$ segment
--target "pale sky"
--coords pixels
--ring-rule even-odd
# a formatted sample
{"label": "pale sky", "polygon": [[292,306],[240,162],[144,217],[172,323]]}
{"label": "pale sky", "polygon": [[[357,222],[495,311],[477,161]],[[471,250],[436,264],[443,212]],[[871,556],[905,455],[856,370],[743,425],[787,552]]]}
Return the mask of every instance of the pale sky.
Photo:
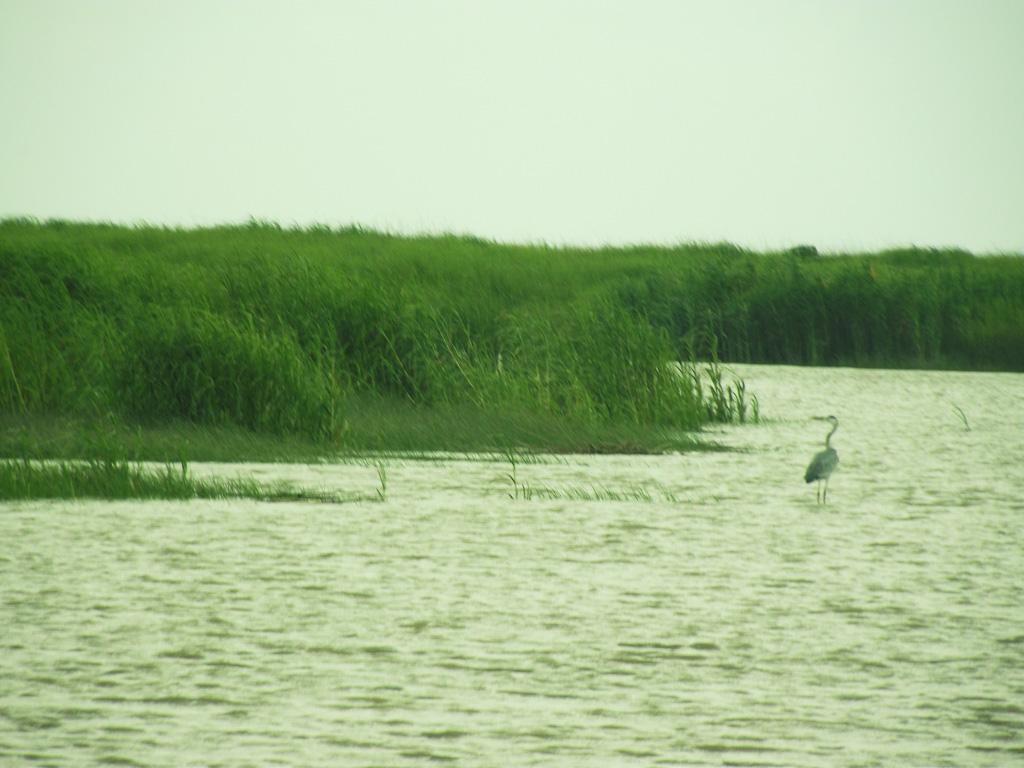
{"label": "pale sky", "polygon": [[1024,251],[1024,0],[454,0],[165,0],[0,0],[0,215],[193,226],[267,219],[284,225],[357,224],[403,233],[455,231],[503,241],[585,245],[724,240],[756,249],[813,244],[824,250],[865,250],[906,245],[963,247],[977,252]]}

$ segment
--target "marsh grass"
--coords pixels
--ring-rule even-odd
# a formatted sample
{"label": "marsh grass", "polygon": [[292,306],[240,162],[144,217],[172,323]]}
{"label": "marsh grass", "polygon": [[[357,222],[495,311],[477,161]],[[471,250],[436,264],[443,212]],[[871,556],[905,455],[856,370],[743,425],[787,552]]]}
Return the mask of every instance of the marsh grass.
{"label": "marsh grass", "polygon": [[646,272],[622,283],[619,294],[627,306],[644,308],[655,323],[686,343],[695,339],[713,338],[722,361],[777,364],[1024,371],[1024,259],[1021,254],[978,256],[956,249],[902,249],[838,255],[820,255],[815,251],[755,253],[720,245],[715,253],[712,248],[668,251],[645,250]]}
{"label": "marsh grass", "polygon": [[542,500],[594,501],[615,502],[663,502],[674,503],[678,500],[675,494],[659,485],[652,488],[637,484],[621,487],[594,484],[588,485],[569,485],[561,487],[534,485],[528,480],[519,479],[514,460],[511,469],[506,478],[510,481],[512,489],[507,494],[510,499],[527,501],[535,499]]}
{"label": "marsh grass", "polygon": [[245,496],[258,491],[256,487],[246,487],[239,482],[225,483],[198,482],[184,471],[169,464],[160,472],[148,471],[139,466],[123,462],[59,462],[43,464],[16,460],[0,461],[0,498],[7,500],[53,498],[154,499],[221,498],[231,496]]}
{"label": "marsh grass", "polygon": [[518,468],[523,462],[547,464],[551,461],[550,457],[539,457],[518,453],[511,445],[497,458],[507,463],[508,468],[504,476],[509,482],[511,489],[507,493],[507,497],[515,501],[546,500],[633,502],[663,502],[674,503],[678,501],[676,495],[659,484],[654,484],[650,487],[640,484],[618,487],[594,484],[584,485],[576,484],[559,487],[544,485],[535,485],[527,479],[521,479]]}
{"label": "marsh grass", "polygon": [[[9,220],[0,224],[0,412],[30,425],[39,413],[83,423],[103,414],[148,432],[179,424],[308,441],[322,454],[382,450],[492,450],[511,441],[540,451],[653,450],[667,442],[678,446],[695,442],[674,435],[698,429],[707,412],[690,380],[668,370],[675,351],[669,332],[619,302],[612,287],[617,273],[607,256],[567,250],[509,247],[467,238],[397,238],[365,231],[286,231],[257,222],[247,227],[187,231]],[[141,439],[151,456],[153,437]]]}
{"label": "marsh grass", "polygon": [[[145,466],[142,456],[144,450],[143,431],[137,428],[132,436],[108,421],[99,421],[75,435],[73,443],[63,442],[58,449],[51,443],[40,444],[37,433],[22,426],[16,431],[8,430],[0,447],[4,454],[15,458],[0,459],[0,500],[15,500],[57,498],[144,499],[197,499],[246,498],[264,501],[310,501],[333,502],[385,499],[381,490],[374,496],[357,493],[327,493],[313,489],[297,488],[289,483],[260,483],[248,477],[197,479],[189,470],[189,443],[178,438],[168,453],[176,458],[163,458],[164,467]],[[68,460],[54,456],[73,454],[83,458]]]}
{"label": "marsh grass", "polygon": [[971,431],[971,427],[965,414],[961,408],[957,405],[953,403],[953,410],[957,415],[964,426],[966,431]]}
{"label": "marsh grass", "polygon": [[162,470],[149,469],[139,464],[122,460],[75,462],[43,462],[19,460],[0,460],[0,500],[17,500],[63,498],[74,499],[94,498],[110,500],[131,499],[165,499],[169,500],[246,498],[264,501],[290,501],[303,500],[329,502],[363,499],[356,495],[347,496],[295,488],[289,484],[261,484],[249,478],[215,479],[197,479],[190,474],[186,464],[166,464]]}
{"label": "marsh grass", "polygon": [[377,496],[381,502],[386,502],[387,498],[387,473],[386,466],[382,463],[378,463],[376,466],[378,476],[380,483],[380,487],[377,491]]}
{"label": "marsh grass", "polygon": [[[739,381],[724,380],[719,361],[783,363],[932,365],[1024,369],[1024,260],[1007,257],[978,258],[958,251],[902,251],[831,258],[813,252],[755,254],[727,245],[582,249],[508,245],[452,235],[400,237],[353,227],[288,229],[256,220],[245,226],[185,230],[22,220],[0,220],[0,423],[34,429],[49,418],[50,456],[88,457],[80,432],[99,419],[116,422],[115,438],[137,458],[175,461],[182,450],[195,460],[215,457],[222,438],[229,457],[333,456],[376,451],[492,451],[511,444],[529,451],[653,451],[693,446],[703,423],[759,419],[756,397]],[[0,433],[0,455],[17,456],[15,443]]]}
{"label": "marsh grass", "polygon": [[[279,452],[330,456],[378,451],[492,451],[510,442],[536,452],[648,452],[694,445],[691,433],[710,418],[729,418],[730,400],[708,406],[691,378],[678,376],[668,363],[678,355],[670,332],[618,300],[614,285],[622,266],[616,253],[509,247],[466,238],[395,238],[362,230],[285,230],[256,221],[245,227],[181,230],[7,220],[0,225],[0,419],[33,429],[44,418],[73,427],[48,431],[53,457],[86,457],[89,451],[77,432],[98,418],[117,422],[119,440],[137,443],[137,458],[174,461],[182,450],[195,460],[220,458],[210,434],[224,434],[236,459],[266,452],[268,440],[306,444]],[[160,443],[197,429],[185,446]]]}
{"label": "marsh grass", "polygon": [[575,485],[558,488],[544,486],[531,489],[530,498],[549,500],[593,501],[610,502],[676,503],[678,500],[675,494],[659,485],[650,488],[643,485],[632,485],[619,488],[593,484],[589,486]]}

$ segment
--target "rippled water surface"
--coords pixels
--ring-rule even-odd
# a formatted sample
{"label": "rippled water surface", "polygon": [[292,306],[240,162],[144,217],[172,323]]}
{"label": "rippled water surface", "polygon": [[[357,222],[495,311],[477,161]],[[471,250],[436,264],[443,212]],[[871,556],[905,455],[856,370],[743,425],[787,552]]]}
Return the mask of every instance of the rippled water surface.
{"label": "rippled water surface", "polygon": [[[0,765],[404,766],[438,761],[461,765],[880,765],[1024,765],[1024,375],[737,367],[767,422],[708,435],[741,451],[646,457],[563,457],[515,466],[500,458],[387,462],[387,500],[341,504],[228,502],[153,503],[41,502],[0,504]],[[293,479],[298,483],[374,497],[381,481],[373,463],[313,466],[197,467],[195,472]],[[801,475],[828,428],[808,417],[832,413],[842,423],[832,442],[842,458],[824,507]]]}

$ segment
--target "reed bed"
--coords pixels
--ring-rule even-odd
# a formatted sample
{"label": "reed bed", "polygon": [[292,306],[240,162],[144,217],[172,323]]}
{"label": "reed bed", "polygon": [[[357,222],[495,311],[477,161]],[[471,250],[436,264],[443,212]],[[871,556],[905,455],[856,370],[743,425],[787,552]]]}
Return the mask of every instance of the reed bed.
{"label": "reed bed", "polygon": [[669,334],[620,304],[603,283],[575,281],[585,263],[580,254],[523,250],[461,238],[397,238],[359,231],[285,231],[268,225],[183,231],[82,224],[5,221],[0,226],[0,406],[9,414],[59,413],[153,427],[176,422],[303,437],[326,450],[482,450],[512,443],[540,450],[583,450],[670,443],[702,424],[704,408],[691,381],[668,368],[675,352]]}
{"label": "reed bed", "polygon": [[176,500],[244,498],[273,502],[286,501],[308,501],[340,503],[346,501],[384,499],[381,490],[375,498],[364,494],[343,495],[308,489],[298,489],[288,484],[261,484],[248,477],[199,479],[190,474],[186,463],[178,466],[168,463],[161,469],[153,469],[126,460],[41,462],[20,460],[0,460],[0,500],[63,499],[155,499]]}
{"label": "reed bed", "polygon": [[[318,453],[435,450],[652,450],[693,445],[692,433],[707,422],[757,419],[757,402],[741,383],[723,381],[719,361],[974,367],[1024,371],[1024,259],[916,250],[822,258],[811,249],[760,255],[726,245],[585,249],[503,244],[454,235],[403,237],[355,228],[288,229],[255,220],[246,226],[182,229],[15,219],[0,221],[0,422],[32,425],[48,418],[76,423],[107,420],[151,433],[175,425],[304,441]],[[177,459],[146,438],[148,459]],[[0,453],[10,453],[13,439],[0,436]]]}
{"label": "reed bed", "polygon": [[671,265],[649,252],[651,270],[621,286],[621,299],[627,306],[644,309],[655,324],[668,329],[677,338],[700,346],[712,338],[722,361],[779,364],[1024,371],[1024,257],[1020,254],[976,256],[958,249],[907,249],[825,256],[808,247],[785,252],[757,254],[723,246],[717,256],[704,252],[685,256]]}
{"label": "reed bed", "polygon": [[[65,452],[83,457],[77,460],[55,459],[48,456],[48,448],[38,442],[35,435],[22,427],[13,443],[4,454],[15,458],[0,458],[0,500],[54,499],[165,499],[170,500],[246,498],[264,501],[296,501],[305,500],[325,502],[383,499],[386,488],[385,475],[380,475],[383,487],[375,496],[357,493],[327,493],[312,489],[299,489],[288,483],[260,483],[249,477],[198,479],[190,472],[185,450],[179,446],[177,461],[167,461],[161,469],[147,466],[137,457],[141,452],[142,432],[136,429],[135,440],[127,440],[113,425],[107,424],[80,431],[77,450]],[[136,456],[133,460],[127,453],[128,445]]]}
{"label": "reed bed", "polygon": [[161,471],[154,471],[122,461],[100,462],[67,462],[40,463],[16,460],[2,460],[0,464],[0,499],[9,500],[60,498],[99,498],[111,500],[132,498],[159,499],[225,498],[230,497],[262,496],[265,491],[253,482],[238,481],[199,481],[169,464]]}

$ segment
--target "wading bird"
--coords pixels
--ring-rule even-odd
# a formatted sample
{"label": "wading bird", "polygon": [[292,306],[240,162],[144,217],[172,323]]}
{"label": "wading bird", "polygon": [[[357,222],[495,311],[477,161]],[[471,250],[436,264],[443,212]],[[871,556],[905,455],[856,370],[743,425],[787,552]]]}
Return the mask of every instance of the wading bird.
{"label": "wading bird", "polygon": [[[827,417],[813,417],[818,420],[828,421],[833,425],[825,440],[825,449],[814,456],[805,472],[805,480],[808,484],[814,481],[818,481],[818,503],[827,502],[827,490],[829,477],[839,463],[838,452],[830,446],[830,439],[838,428],[838,419],[831,415]],[[825,481],[824,493],[822,493],[821,480]]]}

